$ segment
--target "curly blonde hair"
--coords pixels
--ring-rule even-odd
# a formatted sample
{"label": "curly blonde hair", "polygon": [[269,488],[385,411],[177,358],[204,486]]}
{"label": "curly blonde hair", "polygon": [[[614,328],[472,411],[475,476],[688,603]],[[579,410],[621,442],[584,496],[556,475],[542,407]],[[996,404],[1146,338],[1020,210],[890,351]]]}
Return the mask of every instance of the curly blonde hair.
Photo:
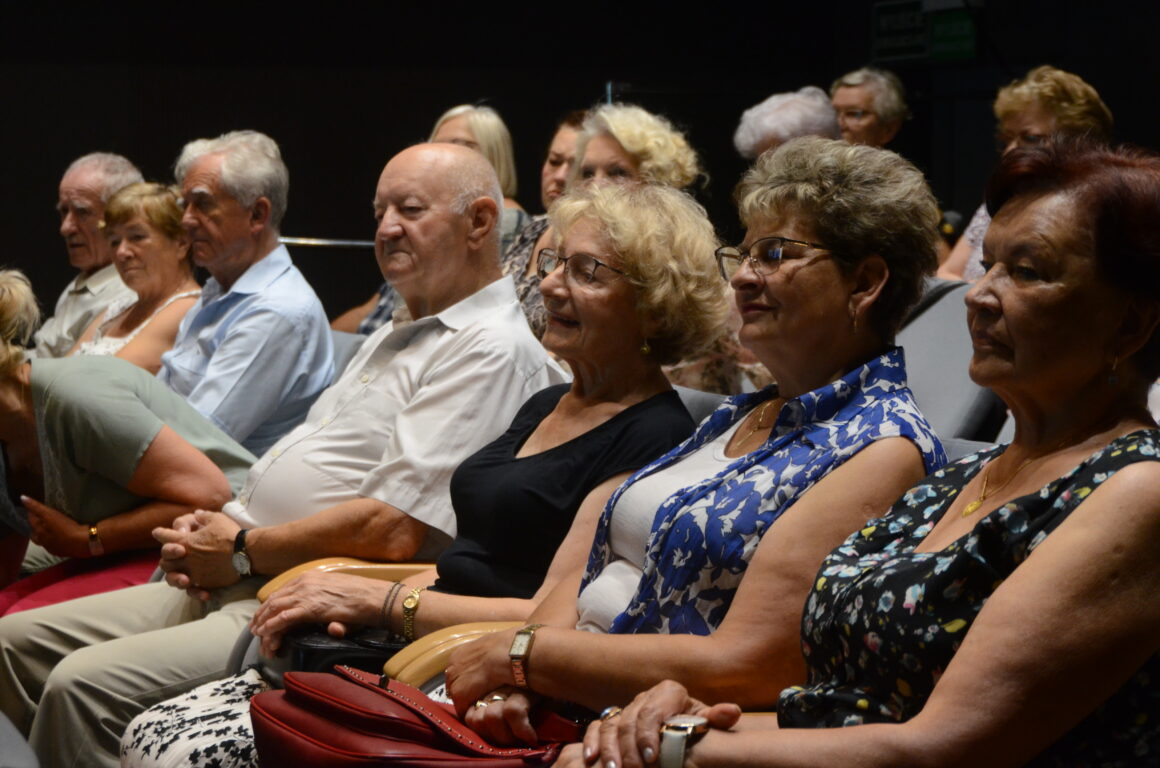
{"label": "curly blonde hair", "polygon": [[651,113],[638,106],[625,104],[605,104],[589,111],[577,140],[576,158],[570,183],[574,183],[579,176],[581,164],[589,141],[599,135],[609,135],[638,163],[642,181],[682,189],[689,187],[699,178],[708,179],[700,165],[698,157],[683,135],[665,118]]}
{"label": "curly blonde hair", "polygon": [[647,341],[659,364],[671,364],[702,351],[720,335],[728,312],[727,287],[717,272],[714,253],[719,243],[704,208],[686,193],[660,184],[583,186],[574,189],[557,200],[547,214],[559,242],[578,221],[595,221],[616,251],[624,271],[637,290],[637,310],[640,317],[658,329]]}
{"label": "curly blonde hair", "polygon": [[826,246],[841,269],[848,271],[869,256],[879,255],[888,265],[889,279],[871,312],[871,322],[883,340],[891,341],[910,308],[921,296],[924,277],[936,269],[939,209],[922,173],[895,152],[816,137],[800,137],[762,155],[737,185],[735,196],[742,222],[748,227],[761,220],[793,212],[808,220],[819,242]]}
{"label": "curly blonde hair", "polygon": [[24,348],[40,324],[40,311],[29,280],[21,271],[12,269],[0,270],[0,376],[10,376],[25,359]]}
{"label": "curly blonde hair", "polygon": [[1043,109],[1055,118],[1056,131],[1073,137],[1085,136],[1102,143],[1108,143],[1112,138],[1113,116],[1094,88],[1077,75],[1043,64],[1031,70],[1022,78],[1014,81],[999,90],[993,106],[995,117],[1001,122],[1018,113],[1035,108]]}

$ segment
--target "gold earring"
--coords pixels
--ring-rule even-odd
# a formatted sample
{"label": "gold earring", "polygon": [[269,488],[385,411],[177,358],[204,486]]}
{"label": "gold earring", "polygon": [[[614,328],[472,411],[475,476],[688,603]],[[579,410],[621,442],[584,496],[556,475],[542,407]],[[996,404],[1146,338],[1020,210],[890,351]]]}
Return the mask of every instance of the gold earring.
{"label": "gold earring", "polygon": [[1118,365],[1118,356],[1115,356],[1114,355],[1110,373],[1108,377],[1108,382],[1110,385],[1114,385],[1118,383],[1118,377],[1116,374],[1116,369]]}
{"label": "gold earring", "polygon": [[640,348],[640,350],[642,355],[647,356],[651,353],[651,348],[646,338]]}

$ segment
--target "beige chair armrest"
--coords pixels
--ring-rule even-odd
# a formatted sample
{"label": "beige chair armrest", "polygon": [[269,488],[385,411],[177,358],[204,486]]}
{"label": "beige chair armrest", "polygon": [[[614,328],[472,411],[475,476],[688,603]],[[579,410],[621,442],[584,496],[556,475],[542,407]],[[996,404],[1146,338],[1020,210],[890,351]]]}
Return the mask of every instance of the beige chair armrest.
{"label": "beige chair armrest", "polygon": [[445,670],[451,652],[461,645],[487,634],[512,628],[524,626],[526,622],[492,621],[460,624],[438,630],[415,641],[394,655],[384,666],[384,675],[418,687]]}
{"label": "beige chair armrest", "polygon": [[275,591],[280,588],[288,581],[301,574],[313,571],[342,573],[361,576],[378,580],[400,581],[415,575],[435,568],[435,564],[428,562],[413,562],[395,563],[375,562],[349,558],[334,557],[311,561],[294,567],[276,576],[266,583],[258,592],[259,600],[264,601]]}

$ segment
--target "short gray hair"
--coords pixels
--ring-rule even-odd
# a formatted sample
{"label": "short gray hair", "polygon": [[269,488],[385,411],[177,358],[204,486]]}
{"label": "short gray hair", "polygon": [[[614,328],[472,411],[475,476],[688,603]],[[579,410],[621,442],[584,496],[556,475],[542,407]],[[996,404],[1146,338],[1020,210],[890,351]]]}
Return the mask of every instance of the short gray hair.
{"label": "short gray hair", "polygon": [[752,159],[759,154],[758,150],[773,140],[780,144],[795,138],[810,135],[837,139],[840,135],[836,113],[827,94],[816,86],[805,86],[797,91],[775,94],[744,112],[734,136],[734,145],[743,158]]}
{"label": "short gray hair", "polygon": [[833,82],[830,88],[830,96],[833,97],[837,90],[842,87],[870,86],[874,94],[874,113],[885,122],[903,121],[910,117],[910,112],[905,100],[905,89],[900,79],[893,72],[871,67],[864,67],[844,75]]}
{"label": "short gray hair", "polygon": [[813,137],[802,137],[762,155],[737,186],[735,196],[742,221],[748,227],[766,218],[794,213],[809,222],[818,241],[830,249],[835,262],[846,272],[871,255],[885,260],[890,274],[886,285],[871,311],[871,323],[884,340],[891,340],[908,311],[921,295],[924,277],[937,267],[939,208],[920,170],[897,154],[888,150]]}
{"label": "short gray hair", "polygon": [[269,226],[276,231],[286,211],[288,198],[289,175],[276,142],[267,135],[251,130],[241,130],[227,133],[212,139],[196,139],[186,144],[175,165],[175,176],[178,183],[182,183],[191,166],[203,156],[218,154],[223,155],[220,179],[221,187],[243,206],[250,207],[261,197],[266,197],[271,203]]}
{"label": "short gray hair", "polygon": [[83,170],[96,172],[100,177],[100,198],[102,203],[106,203],[117,192],[131,184],[143,182],[143,176],[137,167],[122,155],[105,152],[94,152],[78,158],[70,164],[63,175],[66,176],[75,171]]}

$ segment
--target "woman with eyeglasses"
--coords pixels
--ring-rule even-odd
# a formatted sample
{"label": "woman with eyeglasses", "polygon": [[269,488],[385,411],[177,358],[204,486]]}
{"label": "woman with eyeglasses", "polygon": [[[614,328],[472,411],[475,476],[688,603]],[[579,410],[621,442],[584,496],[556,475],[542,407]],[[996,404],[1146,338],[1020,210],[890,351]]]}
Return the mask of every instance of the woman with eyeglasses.
{"label": "woman with eyeglasses", "polygon": [[[268,656],[278,650],[288,629],[304,623],[324,623],[338,636],[357,626],[384,627],[410,640],[452,624],[482,620],[523,620],[556,585],[574,580],[583,566],[600,511],[615,488],[631,473],[686,439],[695,425],[661,370],[660,364],[705,345],[716,333],[726,313],[726,292],[708,255],[718,245],[703,208],[676,190],[651,187],[581,189],[559,200],[549,212],[553,228],[563,235],[556,248],[542,250],[538,266],[548,317],[542,343],[571,367],[574,381],[539,392],[523,406],[507,432],[458,466],[450,485],[459,533],[439,558],[435,570],[398,584],[349,575],[311,573],[297,577],[272,594],[257,611],[250,626]],[[254,671],[245,676],[197,690],[142,714],[126,731],[127,764],[147,765],[161,742],[167,764],[180,764],[199,745],[184,736],[211,733],[210,743],[242,764],[251,756],[247,699],[263,687]],[[207,714],[207,699],[220,704]]]}
{"label": "woman with eyeglasses", "polygon": [[[731,397],[681,446],[637,473],[615,492],[601,516],[587,566],[549,594],[520,630],[497,633],[457,649],[447,670],[448,691],[470,725],[494,743],[533,742],[529,711],[541,698],[573,700],[595,711],[620,702],[670,676],[704,696],[729,696],[754,704],[759,693],[798,681],[804,674],[796,630],[803,602],[822,556],[868,519],[883,512],[906,487],[945,461],[942,450],[907,389],[902,352],[891,343],[905,312],[920,294],[923,275],[934,269],[938,210],[920,172],[893,152],[806,137],[763,155],[744,177],[736,193],[747,235],[741,246],[716,251],[721,274],[731,284],[743,322],[739,337],[773,373],[778,383],[757,393]],[[570,256],[577,245],[566,226],[562,254]],[[556,311],[563,332],[571,316],[562,305]]]}
{"label": "woman with eyeglasses", "polygon": [[[1046,65],[1031,69],[1026,75],[999,89],[992,108],[998,124],[996,141],[999,154],[1004,155],[1017,148],[1035,146],[1053,138],[1085,138],[1103,143],[1112,141],[1113,115],[1093,87],[1077,75]],[[983,241],[991,220],[985,203],[980,205],[938,272],[940,278],[974,282],[983,275]]]}

